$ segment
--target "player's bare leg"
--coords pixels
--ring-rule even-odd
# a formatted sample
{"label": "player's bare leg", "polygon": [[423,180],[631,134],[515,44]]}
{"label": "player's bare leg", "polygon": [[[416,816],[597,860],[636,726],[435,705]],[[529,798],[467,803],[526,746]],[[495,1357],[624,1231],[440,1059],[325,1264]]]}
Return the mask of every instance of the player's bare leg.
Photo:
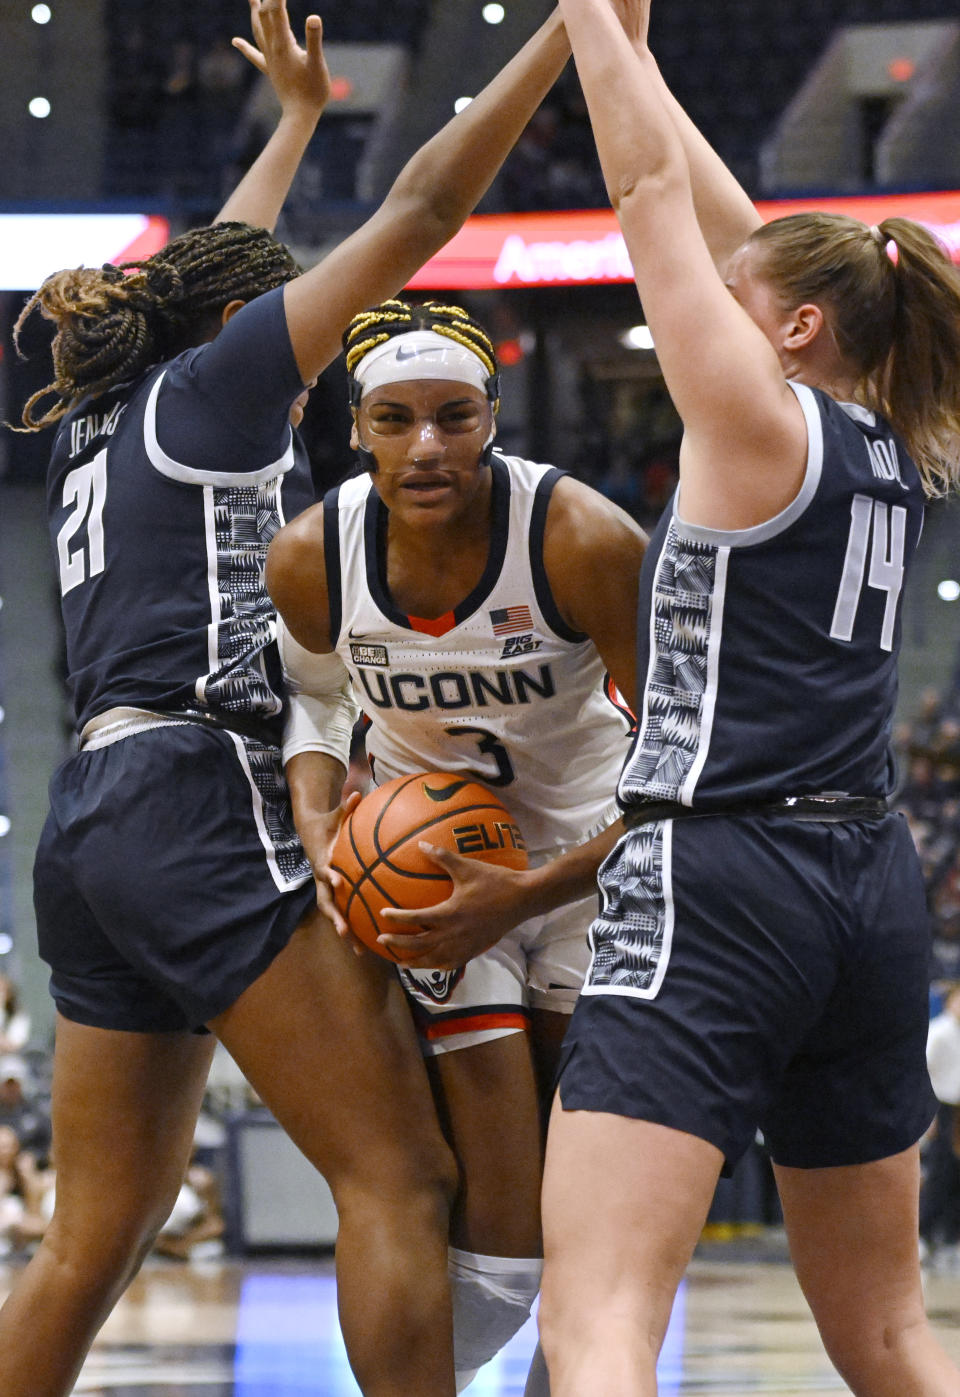
{"label": "player's bare leg", "polygon": [[213,1039],[185,1033],[156,1034],[108,1031],[57,1018],[52,1110],[57,1170],[56,1203],[53,1218],[37,1251],[0,1312],[0,1391],[7,1397],[67,1397],[95,1335],[137,1269],[174,1204],[186,1170],[213,1047]]}
{"label": "player's bare leg", "polygon": [[542,1154],[540,1116],[528,1034],[520,1032],[436,1056],[428,1062],[444,1127],[456,1155],[460,1172],[460,1187],[451,1227],[451,1267],[458,1391],[463,1389],[477,1369],[492,1358],[526,1321],[539,1287],[541,1251],[539,1205]]}
{"label": "player's bare leg", "polygon": [[898,1155],[866,1165],[810,1170],[774,1166],[794,1265],[828,1352],[845,1382],[858,1397],[959,1397],[960,1374],[933,1336],[925,1315],[918,1252],[919,1151],[916,1147]]}
{"label": "player's bare leg", "polygon": [[336,1256],[340,1318],[350,1362],[365,1397],[451,1397],[454,1392],[451,1307],[447,1271],[447,1234],[456,1174],[453,1160],[442,1137],[406,1001],[392,966],[373,956],[357,957],[318,914],[312,914],[260,978],[211,1025],[282,1126],[328,1180],[339,1212],[339,1232]]}
{"label": "player's bare leg", "polygon": [[716,1148],[697,1137],[651,1123],[603,1113],[562,1111],[555,1103],[548,1140],[543,1199],[545,1264],[539,1328],[549,1368],[552,1397],[654,1397],[657,1391],[656,1365],[678,1286],[695,1247],[712,1200],[723,1157]]}
{"label": "player's bare leg", "polygon": [[[531,1048],[543,1127],[545,1137],[555,1083],[556,1072],[563,1040],[570,1021],[570,1014],[534,1009],[531,1013]],[[542,1345],[538,1342],[530,1363],[524,1389],[524,1397],[550,1397],[550,1385]]]}
{"label": "player's bare leg", "polygon": [[459,1165],[460,1187],[451,1222],[451,1242],[465,1250],[512,1257],[531,1257],[540,1255],[539,1203],[542,1150],[536,1090],[527,1033],[516,1033],[428,1059],[428,1070],[437,1090],[438,1110]]}

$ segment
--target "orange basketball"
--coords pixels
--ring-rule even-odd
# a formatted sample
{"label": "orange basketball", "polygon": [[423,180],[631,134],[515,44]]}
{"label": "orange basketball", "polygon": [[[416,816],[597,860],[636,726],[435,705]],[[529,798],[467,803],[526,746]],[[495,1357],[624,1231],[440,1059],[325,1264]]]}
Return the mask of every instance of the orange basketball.
{"label": "orange basketball", "polygon": [[448,898],[453,883],[418,847],[420,840],[475,858],[516,869],[527,867],[526,847],[520,829],[504,805],[490,789],[464,773],[430,772],[399,777],[370,792],[341,826],[330,863],[341,878],[335,898],[353,933],[369,948],[389,960],[402,961],[403,957],[375,940],[381,931],[402,932],[416,928],[379,920],[383,907],[426,908]]}

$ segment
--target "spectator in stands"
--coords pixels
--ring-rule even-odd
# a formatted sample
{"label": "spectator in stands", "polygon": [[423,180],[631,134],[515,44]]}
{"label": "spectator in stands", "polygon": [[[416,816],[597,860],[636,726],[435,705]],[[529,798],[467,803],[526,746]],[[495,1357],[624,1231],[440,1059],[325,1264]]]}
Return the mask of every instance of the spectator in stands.
{"label": "spectator in stands", "polygon": [[20,1008],[19,994],[16,986],[9,976],[0,972],[0,1054],[14,1054],[19,1052],[26,1046],[30,1036],[31,1022],[30,1015]]}
{"label": "spectator in stands", "polygon": [[16,1131],[12,1127],[4,1125],[0,1127],[0,1258],[20,1249],[43,1236],[52,1213],[54,1177],[52,1169],[39,1169],[32,1154],[24,1149]]}
{"label": "spectator in stands", "polygon": [[4,1257],[19,1246],[19,1238],[16,1231],[32,1201],[31,1184],[36,1169],[31,1156],[23,1151],[17,1133],[11,1126],[0,1126],[0,1257]]}
{"label": "spectator in stands", "polygon": [[25,1090],[29,1076],[26,1062],[17,1055],[9,1054],[0,1058],[0,1127],[9,1126],[15,1131],[23,1149],[31,1153],[38,1162],[45,1161],[49,1153],[51,1137],[51,1127],[49,1115],[45,1107]]}
{"label": "spectator in stands", "polygon": [[225,1228],[220,1196],[219,1182],[214,1171],[199,1162],[195,1150],[171,1213],[154,1243],[154,1250],[161,1255],[178,1260],[199,1259],[223,1254],[222,1240]]}

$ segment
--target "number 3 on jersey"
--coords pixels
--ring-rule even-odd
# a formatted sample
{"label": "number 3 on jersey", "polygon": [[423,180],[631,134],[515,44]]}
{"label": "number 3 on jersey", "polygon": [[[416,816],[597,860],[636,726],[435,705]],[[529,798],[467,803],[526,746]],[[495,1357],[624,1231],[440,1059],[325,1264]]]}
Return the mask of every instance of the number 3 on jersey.
{"label": "number 3 on jersey", "polygon": [[478,772],[478,778],[490,787],[502,788],[512,783],[517,778],[507,748],[492,734],[482,727],[465,725],[458,727],[449,727],[445,729],[448,735],[455,737],[468,734],[476,738],[478,749],[484,755],[492,758],[496,767],[496,775],[485,770]]}
{"label": "number 3 on jersey", "polygon": [[[57,535],[57,547],[62,595],[105,569],[103,515],[107,484],[106,464],[107,452],[105,447],[87,464],[77,467],[65,477],[63,491],[63,507],[75,506]],[[85,525],[86,540],[76,538]]]}
{"label": "number 3 on jersey", "polygon": [[851,641],[863,586],[867,552],[872,532],[868,586],[887,593],[880,639],[881,649],[892,651],[898,602],[903,583],[907,509],[858,494],[853,497],[851,508],[851,523],[842,575],[830,634],[833,639]]}

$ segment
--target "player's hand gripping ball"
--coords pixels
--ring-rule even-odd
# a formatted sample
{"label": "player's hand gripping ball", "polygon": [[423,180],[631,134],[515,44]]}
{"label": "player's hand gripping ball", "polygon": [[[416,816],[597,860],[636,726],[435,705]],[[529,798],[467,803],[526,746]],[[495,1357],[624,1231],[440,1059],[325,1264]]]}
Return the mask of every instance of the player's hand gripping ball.
{"label": "player's hand gripping ball", "polygon": [[343,823],[329,864],[341,877],[334,896],[353,933],[371,950],[389,960],[402,961],[403,956],[375,939],[382,932],[416,931],[417,927],[381,922],[380,914],[384,907],[427,908],[447,899],[453,888],[452,880],[418,848],[421,840],[464,855],[514,869],[527,868],[526,847],[520,829],[498,797],[483,784],[462,773],[429,772],[399,777],[370,792]]}

